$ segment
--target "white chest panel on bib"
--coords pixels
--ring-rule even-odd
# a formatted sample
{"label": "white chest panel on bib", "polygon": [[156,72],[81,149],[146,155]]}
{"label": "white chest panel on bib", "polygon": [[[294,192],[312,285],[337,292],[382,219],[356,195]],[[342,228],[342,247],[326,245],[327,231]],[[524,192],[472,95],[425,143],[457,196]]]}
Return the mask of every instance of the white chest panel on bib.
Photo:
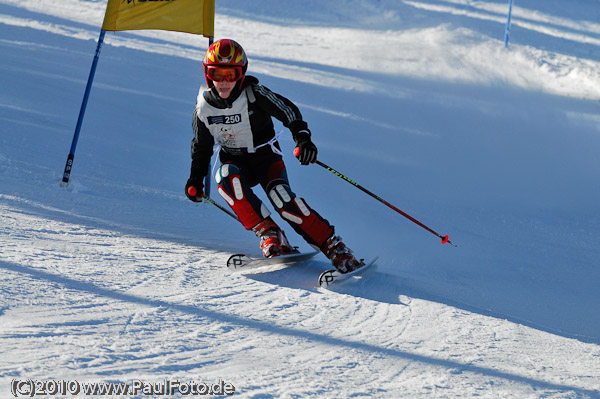
{"label": "white chest panel on bib", "polygon": [[246,92],[242,91],[240,95],[233,103],[231,108],[221,109],[212,106],[205,101],[203,95],[203,90],[200,90],[197,101],[197,114],[199,118],[209,130],[219,145],[226,148],[234,148],[238,149],[245,148],[250,152],[254,152],[254,148],[253,137],[248,112],[248,104]]}

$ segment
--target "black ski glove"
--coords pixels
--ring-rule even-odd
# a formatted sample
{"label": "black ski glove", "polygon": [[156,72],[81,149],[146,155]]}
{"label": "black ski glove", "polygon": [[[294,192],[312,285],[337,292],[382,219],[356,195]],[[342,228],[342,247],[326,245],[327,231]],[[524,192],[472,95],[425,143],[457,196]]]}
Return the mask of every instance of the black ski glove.
{"label": "black ski glove", "polygon": [[204,195],[203,190],[204,186],[203,179],[193,178],[190,177],[187,182],[185,188],[185,193],[188,198],[189,199],[194,202],[201,202]]}
{"label": "black ski glove", "polygon": [[301,165],[307,165],[316,162],[318,150],[314,143],[311,140],[311,134],[305,131],[302,131],[297,133],[293,136],[296,144],[296,147],[294,151],[294,154],[298,159]]}

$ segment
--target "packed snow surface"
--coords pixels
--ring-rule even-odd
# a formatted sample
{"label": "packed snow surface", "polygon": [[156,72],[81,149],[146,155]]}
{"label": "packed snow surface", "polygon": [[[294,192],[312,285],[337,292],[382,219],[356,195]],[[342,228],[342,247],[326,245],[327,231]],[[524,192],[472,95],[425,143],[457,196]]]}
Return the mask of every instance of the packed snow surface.
{"label": "packed snow surface", "polygon": [[[190,203],[182,193],[190,167],[191,116],[198,89],[204,80],[200,62],[208,43],[206,37],[154,30],[106,34],[68,188],[59,187],[107,2],[87,0],[0,0],[0,364],[0,398],[26,391],[28,382],[126,383],[146,387],[178,382],[218,388],[241,398],[459,398],[600,398],[600,91],[600,2],[593,0],[535,0],[514,2],[508,49],[503,45],[508,2],[458,0],[216,1],[215,38],[233,38],[243,45],[249,56],[249,74],[297,103],[309,124],[322,161],[459,245],[451,246],[318,165],[301,166],[291,154],[294,144],[287,130],[280,139],[293,190],[329,221],[360,258],[380,257],[376,266],[361,277],[327,290],[317,288],[318,274],[331,266],[322,254],[304,265],[244,275],[230,273],[224,266],[231,253],[259,254],[256,237],[214,205]],[[306,252],[310,248],[279,219],[293,243]],[[148,391],[139,390],[121,397],[151,397]],[[212,197],[224,206],[213,185]]]}

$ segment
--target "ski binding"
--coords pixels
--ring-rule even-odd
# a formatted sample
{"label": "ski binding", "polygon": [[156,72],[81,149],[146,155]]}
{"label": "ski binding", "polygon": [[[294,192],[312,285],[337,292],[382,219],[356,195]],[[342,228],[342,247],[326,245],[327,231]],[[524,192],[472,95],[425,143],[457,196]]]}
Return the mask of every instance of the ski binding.
{"label": "ski binding", "polygon": [[302,253],[298,252],[277,256],[270,258],[255,258],[248,256],[245,254],[235,254],[229,257],[227,262],[227,266],[230,270],[238,272],[257,269],[265,266],[288,265],[308,260],[320,253],[315,251],[316,252]]}
{"label": "ski binding", "polygon": [[346,273],[342,273],[335,269],[323,271],[319,277],[319,287],[326,288],[334,283],[339,283],[349,279],[353,276],[358,275],[362,273],[371,266],[374,265],[378,258],[376,257],[368,263],[361,267],[351,272]]}

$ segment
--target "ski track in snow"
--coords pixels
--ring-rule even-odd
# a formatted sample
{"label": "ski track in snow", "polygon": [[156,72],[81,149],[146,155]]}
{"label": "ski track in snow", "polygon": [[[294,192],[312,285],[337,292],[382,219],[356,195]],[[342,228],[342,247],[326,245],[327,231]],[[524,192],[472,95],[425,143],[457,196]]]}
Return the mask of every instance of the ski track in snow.
{"label": "ski track in snow", "polygon": [[[5,278],[16,282],[3,293],[3,354],[2,375],[10,377],[35,374],[37,378],[101,379],[107,381],[151,378],[157,375],[183,376],[199,375],[209,380],[226,376],[245,392],[266,391],[275,397],[285,397],[287,393],[333,397],[358,395],[385,397],[456,388],[473,395],[483,388],[471,379],[484,380],[498,392],[509,392],[513,396],[532,394],[531,388],[588,396],[593,393],[583,388],[598,376],[579,376],[565,364],[547,362],[564,357],[592,360],[600,355],[597,346],[567,339],[435,303],[401,296],[399,303],[379,303],[353,296],[309,288],[301,289],[288,288],[221,272],[228,254],[162,240],[150,239],[95,227],[45,218],[43,208],[22,209],[18,198],[4,198],[0,204],[3,247],[1,267]],[[298,275],[287,278],[298,281],[319,275],[316,269],[297,267]],[[545,335],[552,346],[537,348],[539,335]],[[535,354],[536,359],[517,355],[520,350]],[[508,352],[515,355],[509,368],[504,357]],[[356,289],[378,289],[367,281]],[[40,356],[38,347],[49,347]],[[274,353],[266,358],[263,351]],[[450,372],[440,374],[439,368]]]}
{"label": "ski track in snow", "polygon": [[[217,25],[225,36],[242,37],[250,56],[252,73],[296,90],[297,103],[314,119],[321,152],[360,179],[456,232],[460,248],[431,249],[415,231],[338,181],[314,188],[317,172],[288,165],[303,193],[336,188],[335,204],[318,203],[360,248],[385,251],[379,265],[360,278],[328,290],[316,289],[318,274],[330,265],[321,256],[307,264],[265,273],[229,274],[224,265],[231,251],[256,252],[255,239],[208,205],[191,205],[180,192],[188,170],[189,120],[198,82],[196,64],[205,50],[205,39],[168,32],[149,31],[108,35],[99,70],[72,181],[67,190],[58,187],[65,148],[93,54],[82,45],[94,42],[105,6],[103,1],[1,0],[0,4],[1,48],[14,58],[4,62],[0,110],[0,269],[0,397],[8,397],[12,379],[63,379],[84,381],[159,382],[165,378],[211,382],[223,379],[237,387],[234,397],[253,398],[401,398],[405,397],[600,398],[600,346],[595,332],[598,274],[592,266],[600,255],[589,236],[600,224],[594,203],[597,162],[591,161],[600,128],[597,101],[600,97],[599,25],[593,17],[573,18],[583,1],[564,11],[562,2],[541,12],[532,5],[515,5],[511,50],[502,49],[501,37],[489,39],[487,29],[504,24],[505,2],[454,0],[321,3],[307,0],[322,11],[313,15],[298,5],[284,20],[278,1],[262,3],[264,15],[231,0],[217,2]],[[521,210],[535,204],[539,197],[560,211],[543,221]],[[355,230],[374,230],[378,226],[391,242],[382,243]],[[376,95],[383,95],[394,108],[367,107]],[[372,44],[381,61],[376,66],[361,54]],[[275,35],[282,46],[278,57],[270,56],[270,37]],[[398,185],[381,177],[392,167],[398,170]],[[441,166],[450,166],[444,178],[426,179]],[[504,202],[504,186],[522,194]],[[575,201],[574,212],[562,217],[563,204]],[[514,146],[511,138],[525,131],[531,135]],[[371,132],[369,146],[356,138],[366,130]],[[365,14],[365,24],[352,27],[354,17]],[[497,174],[488,164],[501,165],[506,175]],[[488,137],[460,133],[483,130]],[[437,109],[439,122],[424,111]],[[568,127],[571,141],[563,140],[562,130]],[[501,148],[497,153],[485,152],[493,144]],[[470,144],[478,155],[461,151]],[[495,88],[510,86],[497,97]],[[446,121],[465,119],[458,127]],[[546,185],[547,173],[556,178]]]}

